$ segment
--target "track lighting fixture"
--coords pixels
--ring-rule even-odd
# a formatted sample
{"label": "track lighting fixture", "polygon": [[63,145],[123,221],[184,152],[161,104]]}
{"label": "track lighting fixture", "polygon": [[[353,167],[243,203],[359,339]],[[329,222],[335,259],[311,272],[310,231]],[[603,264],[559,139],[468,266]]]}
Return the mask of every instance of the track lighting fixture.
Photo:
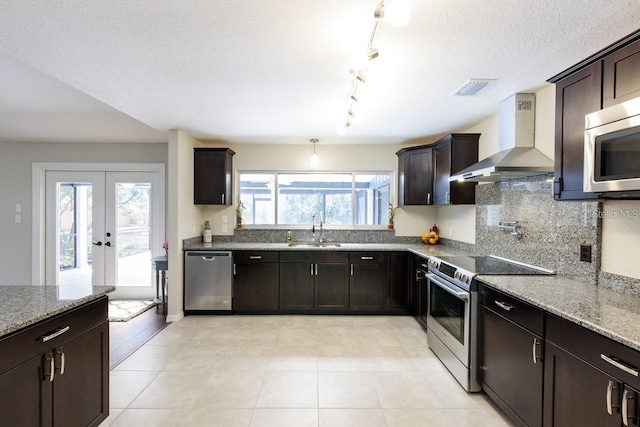
{"label": "track lighting fixture", "polygon": [[357,71],[352,69],[351,72],[353,77],[357,80],[362,83],[365,83],[366,79],[366,77],[365,73],[361,70]]}
{"label": "track lighting fixture", "polygon": [[390,4],[385,4],[385,0],[380,0],[374,11],[374,22],[367,47],[362,56],[358,56],[358,65],[351,69],[351,73],[353,80],[352,89],[349,95],[349,100],[350,106],[347,115],[346,123],[336,126],[337,133],[341,135],[345,133],[352,123],[361,122],[363,116],[359,113],[357,122],[353,107],[359,102],[359,98],[357,94],[358,84],[365,83],[367,76],[366,64],[379,56],[379,51],[373,45],[378,26],[380,22],[390,23],[394,25],[403,25],[407,23],[410,13],[410,8],[407,0],[389,0]]}
{"label": "track lighting fixture", "polygon": [[313,152],[310,157],[310,166],[314,168],[318,167],[319,165],[319,156],[316,152],[315,147],[316,149],[316,145],[319,141],[318,139],[314,138],[309,140],[313,145]]}

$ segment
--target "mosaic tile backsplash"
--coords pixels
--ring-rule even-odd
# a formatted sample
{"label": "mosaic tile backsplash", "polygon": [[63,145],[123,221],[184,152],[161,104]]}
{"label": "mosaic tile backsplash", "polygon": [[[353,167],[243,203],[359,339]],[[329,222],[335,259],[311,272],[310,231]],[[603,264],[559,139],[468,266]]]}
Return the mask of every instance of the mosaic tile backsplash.
{"label": "mosaic tile backsplash", "polygon": [[[482,252],[529,263],[556,270],[558,274],[589,280],[596,281],[600,264],[601,244],[601,219],[598,213],[601,209],[601,204],[594,201],[556,202],[552,196],[553,173],[515,180],[478,185],[476,191],[476,249]],[[499,221],[518,221],[522,237],[518,238],[499,227]],[[580,244],[592,245],[592,263],[587,263],[579,260]]]}

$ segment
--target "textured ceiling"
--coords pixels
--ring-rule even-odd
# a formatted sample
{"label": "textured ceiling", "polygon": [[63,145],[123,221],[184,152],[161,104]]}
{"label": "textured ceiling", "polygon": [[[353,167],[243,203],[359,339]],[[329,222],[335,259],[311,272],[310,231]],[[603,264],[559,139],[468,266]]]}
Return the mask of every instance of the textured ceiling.
{"label": "textured ceiling", "polygon": [[[498,103],[513,93],[538,90],[546,84],[545,80],[640,27],[640,3],[636,0],[553,0],[540,2],[516,0],[411,0],[412,15],[407,27],[396,27],[381,23],[374,42],[381,54],[372,64],[361,102],[365,120],[340,137],[334,129],[345,117],[350,86],[350,58],[367,42],[371,30],[376,0],[267,0],[261,1],[167,0],[127,1],[101,0],[2,0],[0,8],[0,141],[166,141],[166,130],[176,128],[202,139],[221,139],[233,142],[304,143],[316,136],[324,144],[397,142],[462,130],[497,112]],[[471,77],[497,79],[474,97],[454,98],[448,96]]]}

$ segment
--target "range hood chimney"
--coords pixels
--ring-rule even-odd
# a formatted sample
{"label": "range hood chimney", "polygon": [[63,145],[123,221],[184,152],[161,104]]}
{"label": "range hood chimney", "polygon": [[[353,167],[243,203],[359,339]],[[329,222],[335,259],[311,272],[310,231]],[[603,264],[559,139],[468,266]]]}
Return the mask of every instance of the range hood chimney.
{"label": "range hood chimney", "polygon": [[554,164],[552,160],[534,147],[535,105],[535,95],[522,93],[513,95],[500,103],[498,120],[499,129],[498,140],[501,151],[479,162],[464,169],[455,175],[450,177],[448,181],[495,182],[549,173],[554,171]]}

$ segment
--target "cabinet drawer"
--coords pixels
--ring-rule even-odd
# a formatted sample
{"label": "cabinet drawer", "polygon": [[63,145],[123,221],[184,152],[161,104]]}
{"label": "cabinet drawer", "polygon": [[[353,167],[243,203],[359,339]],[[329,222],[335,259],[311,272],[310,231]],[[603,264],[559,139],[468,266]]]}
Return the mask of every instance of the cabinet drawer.
{"label": "cabinet drawer", "polygon": [[377,264],[384,263],[386,252],[351,252],[349,256],[349,262],[353,264]]}
{"label": "cabinet drawer", "polygon": [[[105,296],[99,299],[53,317],[14,333],[0,340],[0,374],[33,357],[44,352],[49,349],[58,346],[107,320],[107,297]],[[43,342],[44,337],[66,329],[69,329],[56,337]]]}
{"label": "cabinet drawer", "polygon": [[538,335],[543,337],[544,331],[544,312],[537,308],[515,298],[487,286],[482,286],[480,300],[483,305],[495,312]]}
{"label": "cabinet drawer", "polygon": [[273,262],[277,263],[279,259],[278,252],[268,251],[238,251],[233,253],[233,259],[236,264],[258,263]]}
{"label": "cabinet drawer", "polygon": [[635,369],[640,369],[640,352],[587,329],[579,325],[552,315],[547,314],[546,325],[546,340],[561,348],[610,375],[630,385],[636,389],[640,388],[640,377],[627,373],[624,369],[606,361],[601,357],[603,355],[624,366]]}

